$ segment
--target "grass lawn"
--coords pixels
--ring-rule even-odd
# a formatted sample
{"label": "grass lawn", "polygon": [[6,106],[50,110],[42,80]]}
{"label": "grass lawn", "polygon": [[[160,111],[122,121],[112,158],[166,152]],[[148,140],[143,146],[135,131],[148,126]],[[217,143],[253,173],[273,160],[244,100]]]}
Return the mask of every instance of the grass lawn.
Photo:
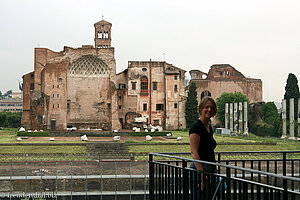
{"label": "grass lawn", "polygon": [[[219,145],[217,147],[215,151],[219,152],[226,151],[281,151],[296,150],[300,150],[300,141],[295,141],[286,139],[274,138],[265,138],[259,137],[252,134],[247,137],[233,137],[217,135],[214,136],[216,140]],[[183,139],[180,141],[175,140],[153,141],[136,141],[133,139],[126,142],[131,143],[162,143],[161,145],[130,145],[130,152],[136,153],[145,152],[145,153],[152,152],[190,152],[190,145],[164,145],[163,143],[189,143],[189,136],[188,131],[172,131],[174,137],[180,137]],[[69,154],[78,153],[87,153],[85,146],[69,146],[7,146],[1,149],[0,153],[36,153],[40,154],[63,153]],[[17,137],[15,133],[16,129],[5,129],[0,131],[0,143],[21,143],[16,141],[16,137]],[[276,145],[221,145],[224,143],[276,143]],[[31,142],[27,142],[23,140],[22,143],[77,143],[80,141],[55,141]]]}
{"label": "grass lawn", "polygon": [[[238,137],[223,136],[219,135],[213,135],[218,144],[227,143],[276,143],[276,145],[218,145],[215,150],[216,152],[229,151],[287,151],[300,150],[300,141],[296,141],[292,140],[276,138],[265,138],[259,137],[252,134],[247,137],[242,136]],[[150,145],[140,146],[142,145],[134,146],[130,146],[130,151],[135,153],[142,152],[190,152],[190,145],[165,145],[161,145]],[[179,142],[185,142],[183,143],[189,142],[189,136],[188,131],[172,131],[174,137],[180,137],[183,139]],[[178,141],[174,141],[174,143],[179,143]]]}

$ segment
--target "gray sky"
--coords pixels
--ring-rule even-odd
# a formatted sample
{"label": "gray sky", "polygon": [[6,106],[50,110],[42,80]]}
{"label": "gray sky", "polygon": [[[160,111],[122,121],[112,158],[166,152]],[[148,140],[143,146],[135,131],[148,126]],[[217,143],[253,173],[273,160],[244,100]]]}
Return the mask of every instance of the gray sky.
{"label": "gray sky", "polygon": [[198,0],[104,0],[25,0],[0,0],[0,21],[1,27],[0,36],[0,78],[1,82],[0,89],[3,93],[9,89],[18,90],[18,80],[21,80],[23,74],[33,71],[33,65],[34,47],[44,47],[56,51],[62,51],[64,46],[77,48],[84,44],[94,44],[94,23],[101,20],[103,15],[105,20],[112,23],[112,44],[115,48],[115,53],[117,64],[117,73],[127,68],[127,62],[131,60],[163,60],[165,52],[165,61],[186,70],[196,69],[207,72],[212,64],[230,64],[247,77],[263,79],[263,101],[279,101],[283,98],[286,81],[288,73],[294,73],[297,77],[300,85],[300,0],[212,0],[208,1]]}

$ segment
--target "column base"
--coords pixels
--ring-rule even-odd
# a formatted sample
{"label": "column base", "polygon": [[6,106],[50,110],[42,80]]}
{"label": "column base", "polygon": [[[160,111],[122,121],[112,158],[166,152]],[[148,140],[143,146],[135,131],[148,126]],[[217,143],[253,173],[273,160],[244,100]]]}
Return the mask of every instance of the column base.
{"label": "column base", "polygon": [[287,137],[282,135],[281,138],[281,139],[285,139]]}
{"label": "column base", "polygon": [[288,139],[292,140],[296,140],[296,138],[294,137],[289,137]]}

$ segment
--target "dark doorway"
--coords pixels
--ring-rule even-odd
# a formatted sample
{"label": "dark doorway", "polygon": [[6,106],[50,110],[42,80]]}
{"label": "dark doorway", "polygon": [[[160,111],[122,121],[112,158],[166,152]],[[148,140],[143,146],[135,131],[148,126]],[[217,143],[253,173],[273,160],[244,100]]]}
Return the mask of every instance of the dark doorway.
{"label": "dark doorway", "polygon": [[55,119],[51,119],[51,123],[50,126],[51,130],[56,130],[56,120]]}

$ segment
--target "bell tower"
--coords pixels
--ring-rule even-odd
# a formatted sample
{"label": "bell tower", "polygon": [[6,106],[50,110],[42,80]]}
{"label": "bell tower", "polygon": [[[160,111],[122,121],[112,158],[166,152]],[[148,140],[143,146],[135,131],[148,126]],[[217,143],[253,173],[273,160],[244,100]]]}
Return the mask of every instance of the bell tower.
{"label": "bell tower", "polygon": [[111,48],[111,30],[112,24],[104,20],[102,20],[94,24],[95,30],[95,40],[94,38],[95,44],[95,48]]}

